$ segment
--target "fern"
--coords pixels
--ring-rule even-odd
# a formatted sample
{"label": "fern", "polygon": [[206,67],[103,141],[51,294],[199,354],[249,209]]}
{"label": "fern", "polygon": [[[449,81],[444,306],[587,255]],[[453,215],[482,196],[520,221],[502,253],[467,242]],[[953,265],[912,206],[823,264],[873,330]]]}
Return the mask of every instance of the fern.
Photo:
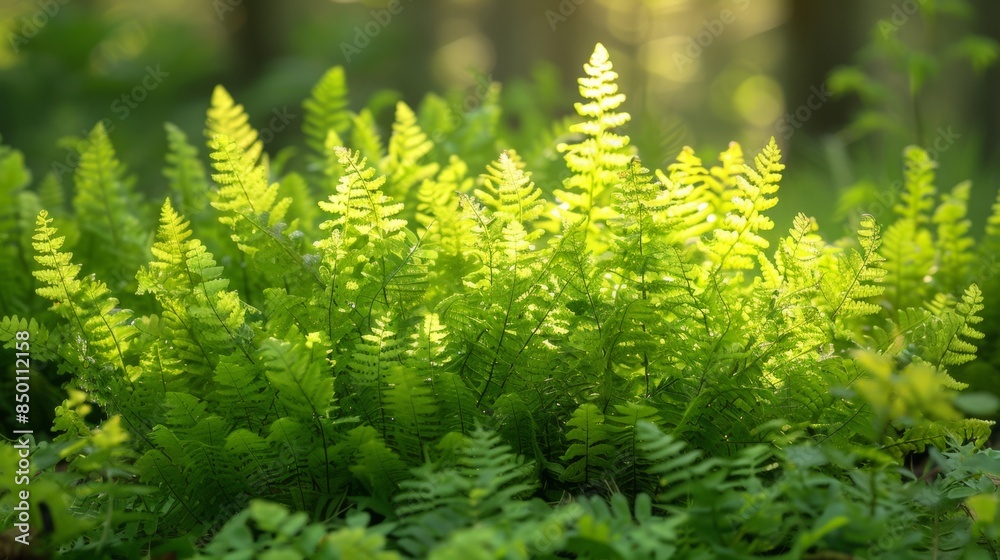
{"label": "fern", "polygon": [[904,179],[904,191],[894,209],[899,219],[886,232],[881,255],[885,256],[887,275],[886,280],[887,288],[886,295],[894,310],[917,306],[923,302],[927,296],[926,281],[933,265],[934,258],[931,231],[926,227],[930,221],[930,210],[933,204],[932,198],[935,192],[933,170],[936,165],[922,148],[910,147],[904,151],[905,166]]}
{"label": "fern", "polygon": [[130,353],[130,341],[137,333],[129,321],[131,313],[127,310],[117,309],[118,300],[112,297],[106,285],[92,277],[78,278],[81,266],[72,263],[72,253],[61,252],[65,237],[57,237],[57,230],[49,225],[52,221],[43,210],[37,217],[33,246],[36,252],[35,259],[41,268],[32,274],[43,285],[36,290],[38,294],[53,302],[52,308],[68,322],[73,338],[69,344],[76,375],[82,387],[90,391],[101,405],[106,403],[125,417],[131,429],[138,430],[142,423],[135,403],[118,399],[132,393],[125,388],[132,385],[136,377]]}
{"label": "fern", "polygon": [[772,229],[774,224],[764,213],[777,203],[777,199],[770,195],[776,194],[784,165],[780,163],[781,154],[773,137],[769,143],[755,159],[755,167],[744,166],[745,176],[737,176],[738,189],[732,200],[734,210],[726,215],[722,222],[714,231],[714,236],[708,248],[710,254],[718,270],[737,270],[754,268],[752,257],[759,251],[767,248],[770,244],[757,233]]}
{"label": "fern", "polygon": [[[26,262],[29,257],[29,252],[23,241],[27,236],[23,235],[17,203],[13,203],[26,194],[24,190],[32,177],[26,167],[21,153],[0,145],[0,195],[5,200],[13,202],[4,206],[0,213],[0,265],[4,270],[13,271],[19,269],[27,269]],[[30,287],[24,275],[5,274],[0,280],[0,306],[7,312],[25,312]],[[51,180],[47,180],[46,184],[50,184]]]}
{"label": "fern", "polygon": [[574,144],[559,144],[559,152],[564,152],[567,166],[573,173],[562,189],[555,191],[555,195],[565,205],[571,216],[580,216],[592,230],[609,217],[606,209],[611,188],[617,181],[618,174],[626,168],[630,157],[627,151],[628,137],[617,134],[615,129],[627,123],[631,118],[628,113],[616,111],[625,102],[625,95],[618,92],[617,77],[605,46],[598,43],[589,61],[585,66],[586,77],[579,79],[579,92],[585,102],[574,105],[578,114],[585,118],[584,122],[573,125],[570,130],[585,137],[582,141]]}
{"label": "fern", "polygon": [[188,143],[186,135],[177,127],[169,123],[165,125],[167,135],[168,151],[166,158],[168,166],[164,171],[164,175],[168,180],[168,186],[177,205],[180,209],[182,214],[190,216],[196,215],[204,211],[208,204],[208,182],[205,171],[197,156],[197,150]]}
{"label": "fern", "polygon": [[573,428],[566,435],[567,439],[575,442],[568,447],[563,459],[569,462],[559,478],[567,481],[589,483],[593,480],[602,478],[610,466],[610,456],[615,448],[607,442],[610,436],[610,431],[605,424],[604,416],[594,404],[583,404],[574,413],[572,418],[566,424]]}
{"label": "fern", "polygon": [[501,516],[511,521],[517,521],[518,497],[531,491],[532,487],[525,478],[526,470],[521,462],[510,453],[510,448],[501,444],[497,435],[478,427],[468,437],[455,462],[442,469],[430,463],[414,471],[415,479],[402,483],[402,490],[396,498],[403,523],[397,531],[400,537],[400,546],[411,554],[420,555],[426,552],[434,542],[461,529],[488,522]]}
{"label": "fern", "polygon": [[352,117],[351,141],[350,145],[356,150],[360,152],[363,158],[373,162],[383,161],[385,154],[384,146],[375,121],[375,117],[369,109],[363,109],[360,113]]}
{"label": "fern", "polygon": [[885,259],[879,255],[879,251],[882,241],[879,235],[879,227],[872,215],[864,215],[861,219],[858,235],[861,251],[851,251],[837,259],[838,274],[824,277],[822,287],[830,320],[843,333],[849,332],[847,319],[879,313],[881,307],[869,300],[883,294],[884,288],[878,284],[885,278],[886,272],[881,266]]}
{"label": "fern", "polygon": [[396,114],[392,129],[393,133],[389,140],[387,157],[379,164],[381,169],[389,179],[390,195],[404,203],[404,207],[409,208],[415,205],[414,186],[436,174],[438,170],[437,164],[420,162],[433,148],[433,143],[418,126],[416,116],[410,107],[400,101],[396,107]]}
{"label": "fern", "polygon": [[210,106],[207,113],[206,126],[204,133],[214,151],[220,149],[212,145],[216,137],[224,136],[243,153],[248,165],[257,165],[263,153],[263,144],[260,140],[257,131],[252,128],[249,122],[249,118],[242,105],[236,104],[233,98],[223,86],[219,85],[213,90]]}
{"label": "fern", "polygon": [[[231,238],[263,273],[264,278],[275,285],[308,286],[314,282],[322,286],[322,280],[303,254],[297,248],[293,239],[296,223],[287,224],[283,221],[291,202],[290,198],[279,198],[279,185],[268,184],[266,168],[255,163],[254,151],[244,151],[237,143],[221,134],[211,140],[213,166],[217,172],[211,177],[220,187],[211,205],[224,214],[218,220],[232,229]],[[291,267],[287,271],[281,267]]]}
{"label": "fern", "polygon": [[[1,262],[10,273],[0,292],[0,341],[14,370],[1,385],[19,395],[23,370],[30,370],[32,420],[49,399],[57,406],[52,441],[37,443],[32,454],[32,519],[43,522],[42,503],[56,519],[44,553],[68,558],[178,556],[629,558],[867,557],[879,541],[887,555],[920,558],[955,534],[949,554],[972,554],[991,508],[995,456],[984,450],[992,424],[961,412],[989,412],[990,399],[966,391],[977,382],[965,366],[992,343],[990,272],[974,260],[966,182],[935,200],[934,164],[922,149],[906,150],[905,192],[883,224],[862,212],[853,239],[827,240],[821,221],[798,213],[783,236],[769,234],[784,164],[773,138],[749,164],[736,142],[707,164],[689,147],[661,169],[647,170],[620,129],[629,121],[606,49],[598,45],[582,79],[578,124],[548,123],[541,116],[555,98],[543,85],[521,87],[520,103],[483,81],[482,105],[458,112],[446,97],[427,97],[417,115],[390,92],[350,114],[343,69],[330,69],[305,103],[306,155],[283,150],[271,163],[243,108],[218,87],[207,116],[212,182],[180,129],[167,125],[166,196],[148,255],[142,206],[100,126],[89,135],[71,208],[53,176],[32,187],[21,154],[0,147],[0,188],[12,201],[0,211]],[[0,521],[13,523],[19,485],[0,480]],[[904,472],[925,451],[944,471],[921,481]],[[397,113],[386,150],[374,116],[394,104]],[[991,215],[980,253],[989,259],[1000,233]],[[0,442],[0,467],[16,471],[19,454]],[[886,545],[885,534],[905,535]]]}
{"label": "fern", "polygon": [[132,180],[125,177],[125,169],[118,160],[103,125],[99,123],[91,131],[80,154],[80,162],[74,175],[76,194],[72,203],[77,210],[77,222],[85,244],[87,255],[95,262],[119,262],[120,266],[102,272],[114,275],[114,280],[124,286],[126,274],[132,274],[145,256],[145,235],[140,226],[140,219],[132,209],[136,203],[131,187]]}
{"label": "fern", "polygon": [[955,186],[950,193],[943,194],[941,203],[934,212],[933,221],[937,226],[935,246],[936,251],[935,268],[941,272],[934,278],[941,286],[942,291],[951,292],[958,290],[967,276],[974,257],[971,251],[975,241],[969,236],[971,222],[965,218],[971,187],[971,182],[964,182]]}
{"label": "fern", "polygon": [[348,90],[343,67],[337,66],[326,71],[313,89],[310,96],[303,103],[304,114],[303,131],[306,136],[308,145],[317,155],[322,156],[325,152],[325,144],[328,133],[332,131],[341,137],[345,136],[351,125],[350,115],[347,110],[348,104]]}

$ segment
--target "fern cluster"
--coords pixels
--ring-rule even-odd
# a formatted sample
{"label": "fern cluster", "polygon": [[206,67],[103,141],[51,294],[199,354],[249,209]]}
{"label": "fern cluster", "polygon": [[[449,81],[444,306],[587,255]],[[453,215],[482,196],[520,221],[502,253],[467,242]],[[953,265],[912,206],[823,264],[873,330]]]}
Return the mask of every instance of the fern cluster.
{"label": "fern cluster", "polygon": [[[416,111],[400,101],[386,146],[370,109],[351,112],[343,69],[329,70],[304,105],[306,144],[299,173],[271,161],[242,107],[221,87],[214,92],[206,121],[208,166],[181,130],[168,124],[167,188],[154,232],[131,210],[137,197],[102,127],[95,128],[76,175],[73,213],[61,207],[60,187],[48,180],[31,192],[19,152],[0,151],[0,191],[23,202],[0,213],[4,265],[24,272],[5,279],[0,339],[11,349],[19,331],[31,332],[37,378],[58,371],[69,396],[56,413],[55,438],[35,448],[39,497],[56,524],[35,537],[48,551],[79,558],[155,556],[325,558],[631,558],[871,555],[877,552],[916,558],[943,549],[941,527],[957,533],[951,549],[997,546],[1000,458],[983,450],[992,422],[964,417],[987,397],[967,393],[956,367],[975,358],[986,295],[975,282],[975,255],[964,213],[970,186],[963,184],[934,204],[933,161],[917,146],[905,153],[906,192],[887,224],[863,214],[852,238],[826,241],[813,218],[800,214],[781,236],[771,218],[785,165],[773,139],[750,160],[734,142],[712,166],[687,147],[667,169],[646,169],[621,128],[629,121],[607,49],[598,44],[581,82],[577,121],[558,145],[570,177],[564,181],[531,163],[556,156],[552,146],[511,146],[499,129],[495,97],[446,128],[441,99],[431,96]],[[929,486],[899,474],[905,460],[926,451],[946,473]],[[13,494],[0,495],[0,517],[11,521]],[[4,473],[17,459],[13,448],[0,445]],[[996,247],[1000,205],[985,236]]]}

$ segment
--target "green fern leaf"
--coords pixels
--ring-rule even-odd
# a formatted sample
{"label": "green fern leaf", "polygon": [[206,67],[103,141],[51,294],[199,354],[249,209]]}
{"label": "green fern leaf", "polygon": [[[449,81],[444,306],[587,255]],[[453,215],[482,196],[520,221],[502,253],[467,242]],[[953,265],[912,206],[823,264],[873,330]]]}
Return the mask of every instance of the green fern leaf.
{"label": "green fern leaf", "polygon": [[[263,144],[260,140],[257,132],[249,123],[249,117],[244,110],[243,106],[236,103],[226,89],[218,84],[213,91],[210,107],[207,112],[205,135],[213,152],[220,149],[215,137],[223,136],[228,138],[230,142],[236,146],[246,160],[247,168],[254,166],[260,161],[263,151]],[[266,180],[266,172],[263,172],[264,180]]]}
{"label": "green fern leaf", "polygon": [[385,152],[374,116],[369,109],[363,109],[360,113],[352,117],[351,146],[360,153],[363,158],[371,162],[380,162],[384,160]]}
{"label": "green fern leaf", "polygon": [[137,202],[131,188],[131,180],[125,178],[123,166],[119,163],[103,125],[99,123],[91,131],[80,156],[80,162],[74,175],[76,194],[73,202],[80,232],[92,262],[119,263],[119,268],[104,272],[112,274],[123,285],[145,257],[145,244],[147,237],[140,227],[140,219],[135,210]]}
{"label": "green fern leaf", "polygon": [[322,156],[325,152],[325,144],[329,131],[333,131],[342,138],[347,132],[351,125],[351,119],[348,109],[348,90],[344,70],[341,66],[335,66],[326,71],[313,89],[309,97],[303,103],[304,115],[303,130],[306,137],[306,143],[317,155]]}
{"label": "green fern leaf", "polygon": [[578,80],[580,93],[585,102],[575,104],[576,112],[586,120],[571,127],[572,132],[583,135],[584,139],[576,144],[559,144],[558,150],[565,153],[566,166],[574,173],[564,184],[565,189],[558,189],[554,192],[571,216],[577,216],[588,222],[588,228],[596,229],[596,222],[602,222],[610,216],[608,209],[610,190],[618,180],[619,173],[626,170],[630,155],[628,151],[629,137],[615,133],[615,129],[628,123],[631,118],[629,114],[618,110],[625,100],[625,95],[620,93],[616,82],[618,75],[613,69],[608,52],[602,44],[598,43],[588,63],[584,65],[586,76]]}
{"label": "green fern leaf", "polygon": [[773,196],[777,191],[784,165],[780,163],[781,153],[773,137],[766,147],[755,159],[755,167],[744,166],[745,176],[736,177],[739,186],[738,194],[733,196],[732,203],[735,211],[728,213],[714,231],[714,237],[707,248],[718,270],[730,270],[753,269],[755,257],[770,244],[757,233],[772,229],[774,224],[764,213],[777,203],[777,199]]}
{"label": "green fern leaf", "polygon": [[416,116],[410,107],[401,101],[397,104],[395,120],[392,127],[392,134],[389,141],[387,157],[380,162],[380,169],[389,179],[389,194],[398,200],[405,202],[404,208],[413,208],[416,200],[414,187],[424,180],[431,178],[438,172],[439,166],[435,163],[420,163],[433,149],[434,144],[418,126]]}
{"label": "green fern leaf", "polygon": [[615,450],[613,446],[608,443],[611,433],[604,420],[604,415],[594,404],[582,404],[573,414],[567,425],[573,428],[566,435],[567,439],[574,442],[567,449],[562,459],[568,463],[560,478],[565,481],[589,483],[591,480],[610,477],[608,470],[611,466],[610,457]]}
{"label": "green fern leaf", "polygon": [[885,259],[878,254],[882,243],[878,225],[873,216],[866,214],[862,216],[858,231],[860,252],[852,250],[838,257],[836,261],[837,269],[835,273],[829,273],[823,277],[822,284],[823,295],[828,305],[828,316],[840,333],[849,332],[847,320],[851,318],[874,314],[881,310],[880,306],[868,300],[881,296],[885,288],[878,284],[885,278],[886,272],[881,266]]}
{"label": "green fern leaf", "polygon": [[971,187],[971,182],[966,181],[955,186],[950,193],[942,194],[942,199],[933,216],[933,221],[937,226],[935,267],[937,271],[934,277],[941,290],[951,293],[959,289],[967,276],[975,256],[972,251],[974,240],[968,235],[972,223],[966,217]]}
{"label": "green fern leaf", "polygon": [[175,125],[168,123],[165,126],[167,135],[168,151],[166,158],[167,166],[163,172],[168,181],[168,187],[174,199],[182,214],[192,216],[199,214],[208,206],[208,182],[205,170],[198,156],[196,148],[188,143],[186,135]]}

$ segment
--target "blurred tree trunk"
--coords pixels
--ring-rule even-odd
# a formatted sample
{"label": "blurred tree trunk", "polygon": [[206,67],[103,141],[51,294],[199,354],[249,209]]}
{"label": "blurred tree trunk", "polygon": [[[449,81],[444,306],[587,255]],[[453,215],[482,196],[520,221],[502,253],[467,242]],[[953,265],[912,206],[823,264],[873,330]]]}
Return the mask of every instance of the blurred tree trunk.
{"label": "blurred tree trunk", "polygon": [[[785,27],[787,34],[788,69],[783,82],[788,107],[793,108],[806,101],[811,93],[811,88],[818,89],[823,86],[830,71],[839,66],[855,63],[854,54],[867,43],[870,30],[874,23],[869,0],[840,0],[836,2],[790,1],[790,19]],[[803,126],[803,130],[814,136],[835,132],[850,120],[854,108],[845,103],[832,103],[815,113]]]}

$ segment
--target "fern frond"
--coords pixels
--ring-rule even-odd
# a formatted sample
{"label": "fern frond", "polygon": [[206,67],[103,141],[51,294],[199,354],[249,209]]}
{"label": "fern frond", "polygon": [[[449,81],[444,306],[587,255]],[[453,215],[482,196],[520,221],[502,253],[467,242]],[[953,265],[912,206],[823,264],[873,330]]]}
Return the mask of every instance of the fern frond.
{"label": "fern frond", "polygon": [[352,148],[360,153],[363,159],[373,162],[382,162],[386,156],[382,140],[374,116],[370,110],[366,108],[352,118],[351,140],[350,144]]}
{"label": "fern frond", "polygon": [[365,419],[369,425],[374,426],[379,430],[383,437],[387,437],[389,417],[385,398],[388,387],[388,377],[391,371],[402,363],[404,349],[395,332],[389,330],[390,319],[382,318],[376,320],[371,333],[362,335],[361,340],[356,346],[350,362],[350,376],[356,392],[350,396],[350,403],[355,409],[355,413]]}
{"label": "fern frond", "polygon": [[978,419],[962,419],[957,421],[945,422],[925,422],[911,428],[898,437],[888,439],[885,449],[898,459],[902,458],[915,453],[924,453],[929,447],[934,447],[940,450],[951,448],[954,442],[971,442],[977,447],[982,446],[988,442],[992,434],[992,427],[996,422]]}
{"label": "fern frond", "polygon": [[[214,152],[219,150],[218,143],[214,140],[219,136],[224,136],[242,152],[246,160],[246,166],[254,166],[260,161],[263,151],[263,144],[260,140],[257,132],[249,123],[249,118],[242,105],[236,104],[232,97],[223,86],[217,85],[213,91],[210,106],[207,112],[205,135],[209,142],[209,146]],[[263,178],[266,182],[266,171]]]}
{"label": "fern frond", "polygon": [[259,433],[278,416],[285,416],[275,406],[275,397],[273,389],[269,385],[264,369],[252,356],[248,357],[244,347],[218,359],[213,376],[213,390],[208,397],[215,405],[215,411],[234,422],[236,427],[243,427]]}
{"label": "fern frond", "polygon": [[[30,277],[25,274],[14,274],[13,271],[21,269],[26,270],[30,268],[27,264],[30,247],[23,242],[29,237],[25,234],[31,229],[21,226],[28,216],[24,216],[17,203],[26,194],[25,189],[31,179],[31,174],[25,165],[22,153],[0,145],[0,198],[9,202],[0,208],[0,269],[8,271],[0,277],[0,308],[5,313],[26,312],[30,288]],[[45,184],[49,184],[56,175],[50,173]],[[31,217],[38,215],[36,210]]]}
{"label": "fern frond", "polygon": [[473,270],[474,262],[469,253],[475,242],[469,217],[461,208],[461,197],[472,189],[473,179],[467,176],[468,168],[464,161],[453,155],[447,165],[439,172],[437,177],[423,181],[417,192],[418,203],[415,222],[426,228],[427,243],[436,249],[438,256],[430,272],[428,297],[430,301],[436,301],[461,290],[462,280]]}
{"label": "fern frond", "polygon": [[[321,229],[330,230],[335,229],[339,231],[341,244],[349,246],[362,237],[374,240],[381,240],[398,237],[408,222],[394,217],[403,209],[403,204],[395,202],[381,190],[386,183],[386,177],[378,175],[375,169],[367,165],[367,160],[358,153],[342,147],[336,147],[335,152],[346,173],[341,179],[337,187],[337,193],[319,204],[322,209],[337,216],[334,220],[328,221],[321,225]],[[324,248],[328,245],[324,242],[318,245]]]}
{"label": "fern frond", "polygon": [[[434,144],[419,127],[415,112],[401,100],[396,106],[395,120],[392,126],[392,134],[389,141],[387,157],[380,162],[380,169],[389,179],[388,186],[390,195],[400,201],[415,203],[416,199],[414,186],[438,173],[439,166],[435,163],[424,163],[420,162],[433,150]],[[406,203],[403,208],[412,208],[414,204]]]}
{"label": "fern frond", "polygon": [[718,467],[717,459],[701,459],[702,453],[698,450],[686,450],[686,444],[663,432],[654,424],[640,420],[636,427],[639,439],[642,443],[643,456],[651,463],[648,473],[659,476],[659,481],[664,490],[657,499],[662,504],[672,504],[692,493],[692,483]]}
{"label": "fern frond", "polygon": [[655,408],[637,403],[628,403],[624,405],[615,405],[615,414],[608,414],[607,421],[615,429],[612,437],[619,455],[614,464],[615,476],[621,489],[629,496],[638,496],[640,492],[650,489],[655,485],[646,471],[647,465],[644,460],[643,445],[639,431],[639,422],[657,423],[659,419]]}
{"label": "fern frond", "polygon": [[306,144],[319,156],[323,156],[328,133],[332,130],[340,137],[344,137],[351,126],[351,118],[348,108],[348,90],[343,67],[335,66],[326,71],[312,90],[310,95],[303,103],[304,114],[303,131],[306,137]]}
{"label": "fern frond", "polygon": [[608,472],[611,466],[610,457],[616,449],[608,443],[611,434],[603,414],[595,404],[581,404],[566,425],[572,428],[565,437],[572,442],[561,459],[569,462],[560,477],[564,481],[589,483],[592,479],[611,478],[612,473]]}
{"label": "fern frond", "polygon": [[[209,142],[215,173],[211,177],[220,187],[212,206],[223,212],[246,213],[267,218],[262,222],[270,227],[280,222],[290,201],[286,200],[277,201],[278,184],[269,184],[264,167],[257,165],[257,159],[254,154],[243,149],[238,142],[225,135],[212,136]],[[233,226],[236,220],[228,216],[223,223]],[[254,247],[248,247],[246,251],[253,252]]]}
{"label": "fern frond", "polygon": [[211,139],[213,166],[216,171],[211,177],[220,186],[212,206],[224,213],[218,220],[232,229],[231,237],[238,247],[255,262],[265,277],[274,285],[289,285],[313,290],[315,284],[324,285],[319,275],[305,255],[301,253],[293,234],[297,227],[296,221],[285,223],[286,214],[292,202],[291,198],[279,198],[279,184],[268,184],[265,167],[256,164],[252,153],[243,150],[227,136],[219,135]]}
{"label": "fern frond", "polygon": [[223,268],[217,265],[214,257],[199,240],[193,238],[188,223],[174,210],[168,198],[163,205],[157,243],[152,248],[154,259],[137,274],[138,294],[152,293],[162,309],[162,335],[171,341],[162,359],[181,359],[187,366],[188,379],[192,387],[202,387],[215,370],[219,356],[225,356],[234,352],[249,353],[249,337],[253,330],[246,323],[247,308],[235,291],[228,290],[229,280],[222,276]]}
{"label": "fern frond", "polygon": [[588,222],[588,228],[596,228],[596,223],[609,218],[610,189],[617,181],[619,173],[626,169],[630,156],[628,150],[629,136],[618,135],[614,130],[630,121],[631,117],[628,113],[617,111],[625,100],[625,95],[620,93],[616,82],[618,75],[613,69],[608,52],[602,44],[598,43],[588,63],[584,65],[586,76],[578,80],[580,94],[584,102],[575,104],[576,112],[586,120],[572,126],[570,131],[583,135],[584,139],[576,144],[559,144],[558,150],[565,153],[566,166],[575,174],[564,182],[564,189],[555,190],[556,197],[565,205],[571,216],[577,216]]}
{"label": "fern frond", "polygon": [[118,279],[132,274],[144,257],[146,235],[140,226],[140,219],[136,212],[137,202],[131,188],[131,180],[125,178],[125,170],[117,158],[103,125],[99,123],[91,131],[80,155],[80,162],[74,175],[76,194],[73,201],[79,229],[88,245],[91,259],[96,262],[115,262],[125,269],[114,272]]}
{"label": "fern frond", "polygon": [[369,426],[362,426],[352,430],[347,434],[350,446],[355,449],[355,462],[348,470],[364,485],[373,496],[383,499],[388,507],[390,498],[400,487],[400,483],[409,478],[405,463],[385,443],[378,435],[376,430]]}
{"label": "fern frond", "polygon": [[905,308],[918,306],[925,301],[929,287],[928,281],[934,264],[934,244],[929,230],[916,226],[914,220],[896,220],[886,231],[880,253],[884,259],[886,298],[891,305],[891,309],[896,313]]}
{"label": "fern frond", "polygon": [[972,251],[974,241],[969,235],[971,222],[966,216],[971,187],[971,182],[966,181],[955,186],[950,193],[942,194],[942,199],[933,216],[933,222],[937,225],[935,271],[934,279],[943,291],[950,293],[959,289],[966,278],[975,256]]}
{"label": "fern frond", "polygon": [[198,214],[206,208],[208,203],[208,181],[204,167],[198,157],[196,148],[188,143],[187,138],[183,131],[171,123],[165,123],[168,148],[166,158],[167,167],[162,171],[168,182],[168,186],[181,213],[188,216],[193,216]]}
{"label": "fern frond", "polygon": [[708,246],[709,252],[718,270],[753,269],[755,257],[770,244],[757,233],[772,229],[774,224],[764,213],[778,202],[773,196],[778,190],[784,164],[780,164],[781,154],[775,141],[772,137],[770,142],[756,158],[754,167],[744,166],[745,176],[737,177],[739,193],[732,198],[733,209],[714,230],[714,236]]}
{"label": "fern frond", "polygon": [[874,314],[880,311],[880,306],[868,300],[882,295],[886,288],[878,284],[887,276],[881,264],[886,260],[878,254],[882,243],[878,224],[873,216],[866,214],[861,217],[858,233],[860,252],[853,250],[839,256],[836,260],[837,270],[830,272],[822,278],[822,290],[827,306],[828,317],[842,333],[848,332],[846,320],[851,318]]}
{"label": "fern frond", "polygon": [[414,470],[415,478],[401,483],[401,491],[396,497],[397,511],[402,518],[402,525],[397,531],[400,537],[400,546],[412,554],[421,557],[435,543],[464,528],[487,523],[501,516],[514,523],[521,517],[514,506],[533,489],[526,476],[531,471],[521,457],[512,454],[509,447],[501,443],[498,435],[478,426],[468,437],[455,463],[443,469],[431,463]]}
{"label": "fern frond", "polygon": [[[80,267],[72,262],[72,253],[61,252],[65,237],[57,237],[57,230],[49,225],[52,221],[44,210],[38,214],[33,245],[36,252],[35,259],[41,268],[32,273],[43,286],[37,289],[37,293],[53,302],[52,309],[69,321],[70,327],[78,337],[76,345],[80,364],[84,368],[99,371],[109,367],[119,370],[125,377],[126,381],[131,382],[131,360],[129,356],[129,340],[137,334],[130,321],[131,311],[117,308],[118,300],[112,297],[106,285],[92,277],[78,279]],[[90,389],[95,389],[101,381],[95,372],[83,379]],[[100,387],[100,394],[106,397],[106,387]]]}
{"label": "fern frond", "polygon": [[282,340],[271,338],[262,342],[260,347],[270,384],[277,392],[278,399],[288,413],[298,420],[305,422],[326,417],[334,406],[334,386],[326,356],[328,351],[322,344],[317,334],[302,335],[293,328]]}
{"label": "fern frond", "polygon": [[970,340],[982,340],[986,335],[974,327],[984,320],[979,314],[984,308],[982,291],[976,284],[972,284],[965,291],[961,300],[955,306],[954,310],[949,309],[937,316],[941,324],[925,331],[925,347],[933,350],[934,354],[927,356],[928,361],[941,371],[946,366],[957,366],[971,361],[976,358],[977,346]]}
{"label": "fern frond", "polygon": [[934,170],[937,166],[924,149],[916,146],[909,146],[903,151],[904,163],[904,190],[901,194],[899,203],[894,206],[894,211],[899,217],[912,223],[918,229],[930,222],[930,211],[933,206],[933,197],[936,191],[934,184]]}
{"label": "fern frond", "polygon": [[538,441],[539,431],[528,404],[516,393],[508,393],[501,396],[493,403],[494,417],[497,431],[512,448],[515,453],[531,459],[538,458],[541,454]]}
{"label": "fern frond", "polygon": [[422,460],[428,445],[440,436],[438,409],[429,379],[413,369],[397,365],[391,368],[386,377],[387,385],[385,399],[385,407],[391,418],[393,447],[403,457],[413,462]]}

